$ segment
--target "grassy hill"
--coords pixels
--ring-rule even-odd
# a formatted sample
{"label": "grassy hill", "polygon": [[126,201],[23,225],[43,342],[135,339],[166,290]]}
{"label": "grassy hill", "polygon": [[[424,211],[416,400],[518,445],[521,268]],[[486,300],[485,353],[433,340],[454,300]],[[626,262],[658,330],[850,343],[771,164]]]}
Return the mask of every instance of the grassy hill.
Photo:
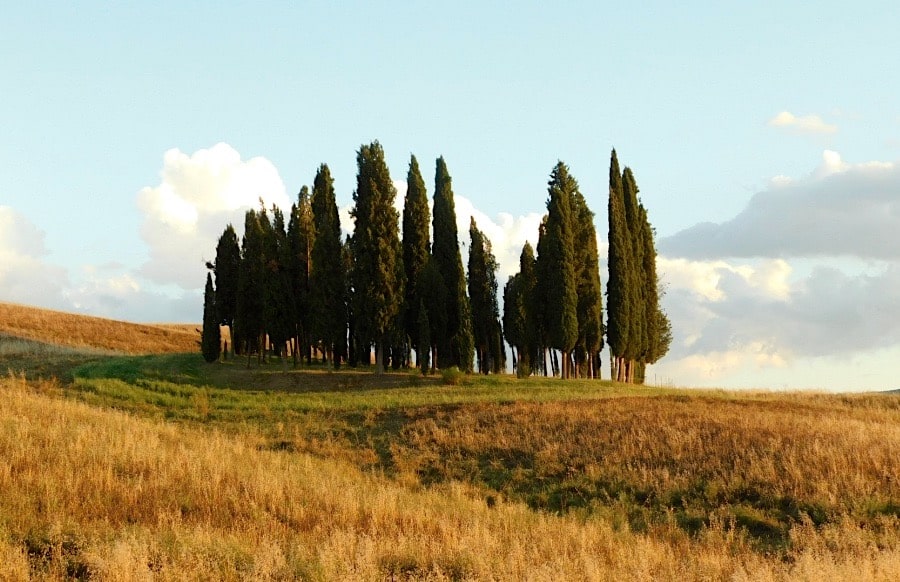
{"label": "grassy hill", "polygon": [[165,324],[157,325],[137,324],[0,302],[0,332],[6,336],[39,342],[79,350],[116,352],[126,354],[176,353],[197,351],[199,336],[196,325],[179,325]]}
{"label": "grassy hill", "polygon": [[[405,372],[375,377],[367,370],[330,371],[315,367],[284,371],[278,361],[246,369],[244,361],[206,365],[198,354],[116,356],[93,353],[66,360],[65,380],[0,379],[0,514],[0,579],[50,578],[153,579],[522,579],[545,580],[676,579],[900,579],[900,397],[880,394],[838,395],[627,388],[603,382],[468,376],[459,386]],[[41,354],[7,361],[34,367]]]}

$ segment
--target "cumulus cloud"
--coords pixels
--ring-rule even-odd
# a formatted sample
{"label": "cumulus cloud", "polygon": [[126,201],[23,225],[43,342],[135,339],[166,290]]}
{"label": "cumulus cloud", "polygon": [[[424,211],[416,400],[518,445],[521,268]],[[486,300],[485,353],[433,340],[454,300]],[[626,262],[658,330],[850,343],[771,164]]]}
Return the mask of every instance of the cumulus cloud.
{"label": "cumulus cloud", "polygon": [[783,259],[767,259],[741,262],[717,261],[697,261],[659,257],[658,268],[669,288],[663,302],[673,324],[674,340],[670,353],[660,364],[657,371],[689,384],[713,383],[740,373],[749,374],[775,368],[780,369],[813,359],[836,359],[900,346],[900,269],[898,263],[885,263],[872,272],[845,271],[829,265],[815,264],[804,274],[799,274]]}
{"label": "cumulus cloud", "polygon": [[202,149],[190,155],[173,148],[164,154],[159,185],[144,188],[138,193],[137,204],[144,218],[140,234],[149,247],[150,259],[141,269],[141,274],[160,284],[174,283],[185,289],[194,289],[202,285],[204,269],[203,260],[213,258],[218,237],[229,222],[241,230],[246,209],[258,207],[261,199],[269,208],[273,203],[286,210],[291,205],[278,170],[266,158],[256,157],[245,161],[229,144],[221,143],[207,149]]}
{"label": "cumulus cloud", "polygon": [[660,241],[659,248],[667,256],[706,259],[734,257],[824,257],[849,256],[867,259],[900,260],[900,172],[900,166],[894,163],[874,162],[859,164],[846,164],[836,152],[825,151],[821,165],[807,178],[791,181],[780,179],[768,189],[754,195],[744,210],[733,219],[722,223],[701,223]]}
{"label": "cumulus cloud", "polygon": [[798,133],[813,134],[833,134],[838,130],[837,126],[832,124],[827,123],[818,115],[797,116],[787,111],[782,111],[768,121],[768,125],[773,127],[784,128]]}
{"label": "cumulus cloud", "polygon": [[8,206],[0,206],[0,300],[11,302],[42,305],[59,308],[63,307],[62,290],[68,279],[65,269],[46,262],[45,258],[48,253],[45,243],[45,234],[26,217]]}

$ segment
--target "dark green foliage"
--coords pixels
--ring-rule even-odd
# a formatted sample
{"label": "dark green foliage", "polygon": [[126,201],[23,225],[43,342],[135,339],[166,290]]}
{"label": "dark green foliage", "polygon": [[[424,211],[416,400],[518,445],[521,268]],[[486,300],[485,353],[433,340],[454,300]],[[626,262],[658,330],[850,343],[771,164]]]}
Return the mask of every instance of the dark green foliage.
{"label": "dark green foliage", "polygon": [[447,289],[433,257],[429,257],[429,259],[420,275],[418,284],[420,291],[420,306],[424,306],[427,311],[430,333],[430,344],[426,346],[423,341],[422,350],[433,352],[430,357],[432,369],[438,365],[438,360],[442,343],[438,339],[447,335],[447,306],[448,302],[447,295]]}
{"label": "dark green foliage", "polygon": [[442,368],[455,365],[466,371],[471,371],[474,351],[466,290],[466,281],[461,258],[456,220],[455,204],[450,175],[443,157],[436,160],[433,227],[433,240],[432,251],[437,268],[444,282],[447,292],[447,327],[445,336],[438,336],[438,366]]}
{"label": "dark green foliage", "polygon": [[345,278],[339,217],[333,183],[328,165],[322,164],[317,172],[314,183],[311,204],[316,236],[312,251],[312,267],[310,276],[312,283],[311,304],[315,334],[323,343],[326,353],[331,351],[334,367],[338,368],[343,350],[341,346],[345,341],[346,333]]}
{"label": "dark green foliage", "polygon": [[492,252],[491,243],[478,228],[473,216],[470,223],[470,242],[468,262],[468,287],[471,310],[471,326],[478,362],[479,373],[499,373],[504,363],[501,353],[502,340],[497,293],[496,271],[498,267],[496,260]]}
{"label": "dark green foliage", "polygon": [[404,311],[404,330],[420,358],[422,350],[428,351],[430,344],[430,338],[420,343],[419,339],[421,294],[417,283],[429,259],[430,247],[429,233],[430,221],[430,214],[425,184],[420,172],[415,156],[411,156],[407,178],[407,190],[404,203],[402,222],[402,245],[406,287]]}
{"label": "dark green foliage", "polygon": [[354,300],[354,264],[351,238],[349,235],[345,238],[342,248],[342,260],[344,268],[345,276],[344,303],[346,308],[346,319],[348,326],[347,336],[344,348],[348,363],[351,367],[355,367],[359,364],[358,351],[359,340],[356,331],[356,326],[353,308]]}
{"label": "dark green foliage", "polygon": [[628,360],[641,361],[648,348],[648,336],[645,328],[646,314],[645,288],[644,281],[643,239],[641,233],[641,225],[640,210],[637,195],[639,191],[631,169],[626,167],[623,173],[623,199],[628,233],[630,237],[631,254],[628,263],[627,279],[628,283],[627,290],[630,317],[628,322],[629,328],[629,340],[626,345],[624,355]]}
{"label": "dark green foliage", "polygon": [[672,340],[671,325],[667,315],[660,306],[660,300],[663,294],[658,280],[656,268],[656,253],[654,241],[654,233],[648,219],[646,209],[641,205],[639,209],[641,221],[641,232],[643,248],[643,281],[645,320],[645,326],[647,341],[642,360],[648,364],[654,364],[667,353]]}
{"label": "dark green foliage", "polygon": [[204,295],[203,324],[201,339],[201,349],[204,360],[211,363],[217,361],[220,355],[221,345],[221,339],[219,323],[216,307],[215,292],[213,286],[212,277],[211,273],[207,273],[207,277]]}
{"label": "dark green foliage", "polygon": [[360,147],[357,157],[358,169],[356,189],[353,194],[355,205],[351,212],[356,222],[352,244],[355,261],[354,283],[356,299],[354,309],[359,336],[363,341],[376,344],[376,369],[380,374],[384,365],[383,353],[401,310],[404,295],[402,253],[399,237],[399,216],[393,205],[396,193],[385,162],[382,146],[377,141]]}
{"label": "dark green foliage", "polygon": [[548,187],[549,196],[547,204],[548,212],[543,243],[539,249],[538,262],[538,278],[546,300],[544,308],[548,347],[559,349],[563,354],[561,375],[565,378],[570,376],[568,366],[568,355],[574,347],[578,337],[577,302],[577,283],[575,275],[574,232],[575,222],[573,218],[570,201],[578,190],[577,183],[563,163],[559,162],[552,172]]}
{"label": "dark green foliage", "polygon": [[261,350],[261,340],[264,330],[264,300],[265,260],[264,235],[259,216],[256,211],[248,210],[245,216],[245,227],[242,239],[241,261],[235,322],[235,347],[248,354],[248,367],[249,365],[249,355]]}
{"label": "dark green foliage", "polygon": [[575,220],[575,257],[577,288],[577,298],[578,339],[575,356],[576,367],[580,375],[592,378],[599,377],[599,353],[603,346],[602,296],[599,269],[599,260],[596,233],[593,220],[594,215],[589,208],[583,195],[576,191],[572,199],[572,209]]}
{"label": "dark green foliage", "polygon": [[631,242],[625,213],[624,190],[616,153],[613,148],[610,162],[608,216],[609,226],[608,240],[609,244],[608,259],[609,279],[606,290],[608,311],[607,324],[607,341],[613,357],[618,360],[624,357],[629,340],[630,303],[628,293],[631,250]]}
{"label": "dark green foliage", "polygon": [[418,310],[417,333],[419,344],[417,355],[418,360],[417,363],[423,375],[427,375],[430,371],[431,337],[431,331],[427,309],[423,301],[420,301]]}
{"label": "dark green foliage", "polygon": [[295,366],[299,357],[305,353],[308,363],[311,358],[310,346],[312,321],[311,314],[311,284],[312,254],[315,238],[315,229],[308,188],[303,186],[298,196],[298,202],[292,206],[287,233],[289,257],[287,266],[293,303],[294,362]]}
{"label": "dark green foliage", "polygon": [[216,257],[214,266],[215,276],[215,292],[216,316],[222,325],[228,326],[230,332],[233,336],[233,328],[237,305],[238,283],[241,258],[239,245],[236,233],[232,225],[229,223],[220,237],[216,249]]}
{"label": "dark green foliage", "polygon": [[291,323],[295,318],[293,312],[294,307],[291,295],[291,288],[286,263],[290,256],[283,214],[279,208],[273,205],[271,222],[264,210],[260,212],[260,224],[263,230],[265,240],[264,275],[263,283],[264,303],[264,322],[265,330],[276,354],[283,358],[287,356],[287,343],[292,338],[293,330]]}

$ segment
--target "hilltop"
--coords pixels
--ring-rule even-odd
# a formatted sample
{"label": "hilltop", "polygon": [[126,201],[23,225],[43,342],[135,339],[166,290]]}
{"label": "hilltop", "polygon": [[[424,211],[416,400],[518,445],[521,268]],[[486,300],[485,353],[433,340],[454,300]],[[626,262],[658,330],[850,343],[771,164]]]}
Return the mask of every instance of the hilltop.
{"label": "hilltop", "polygon": [[0,302],[0,333],[10,337],[80,350],[113,352],[123,354],[149,354],[195,352],[198,348],[199,334],[196,330],[200,325],[180,324],[139,324],[21,305]]}

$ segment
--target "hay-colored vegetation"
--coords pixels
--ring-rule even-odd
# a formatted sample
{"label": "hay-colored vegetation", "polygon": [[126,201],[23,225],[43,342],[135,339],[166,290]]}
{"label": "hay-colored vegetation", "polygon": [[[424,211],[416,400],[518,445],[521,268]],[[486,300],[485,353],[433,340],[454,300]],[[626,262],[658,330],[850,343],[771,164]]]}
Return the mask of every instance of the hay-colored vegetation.
{"label": "hay-colored vegetation", "polygon": [[0,577],[9,579],[48,578],[192,580],[285,579],[346,580],[419,579],[644,580],[689,579],[895,579],[900,573],[900,544],[896,517],[882,516],[879,527],[864,527],[846,518],[817,527],[806,519],[791,530],[791,546],[777,559],[758,551],[741,531],[718,519],[692,536],[671,520],[638,533],[606,519],[536,512],[522,504],[499,500],[486,504],[476,488],[458,481],[427,488],[362,471],[343,462],[296,453],[261,450],[260,437],[249,432],[237,435],[140,418],[61,399],[58,385],[8,378],[0,382],[0,520]]}
{"label": "hay-colored vegetation", "polygon": [[193,334],[188,354],[121,356],[95,342],[65,341],[68,315],[36,310],[45,323],[25,334],[23,319],[8,318],[0,335],[0,367],[21,371],[0,381],[0,580],[53,579],[255,580],[260,579],[363,580],[403,579],[654,580],[891,580],[900,576],[900,396],[883,394],[845,395],[681,390],[616,386],[607,382],[462,376],[453,380],[403,371],[376,377],[364,369],[335,372],[322,368],[230,360],[209,366],[200,359]]}
{"label": "hay-colored vegetation", "polygon": [[198,350],[199,333],[195,329],[199,326],[173,325],[143,325],[0,302],[0,332],[9,336],[72,348],[100,350],[128,354],[172,353],[193,352]]}

